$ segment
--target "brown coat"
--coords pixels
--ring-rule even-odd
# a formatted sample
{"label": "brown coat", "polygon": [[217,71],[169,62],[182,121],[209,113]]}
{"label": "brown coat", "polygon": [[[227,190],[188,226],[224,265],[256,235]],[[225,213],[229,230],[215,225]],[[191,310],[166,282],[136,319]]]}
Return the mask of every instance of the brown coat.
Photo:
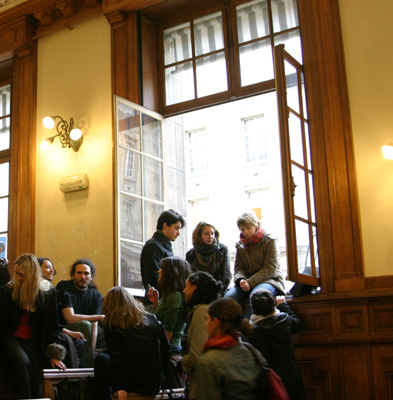
{"label": "brown coat", "polygon": [[280,253],[277,240],[269,235],[265,235],[260,242],[256,244],[249,255],[244,245],[240,241],[236,243],[236,250],[235,272],[234,281],[237,286],[241,279],[246,279],[250,286],[251,290],[259,284],[264,283],[269,283],[279,290],[283,294],[285,294],[284,280],[280,268]]}

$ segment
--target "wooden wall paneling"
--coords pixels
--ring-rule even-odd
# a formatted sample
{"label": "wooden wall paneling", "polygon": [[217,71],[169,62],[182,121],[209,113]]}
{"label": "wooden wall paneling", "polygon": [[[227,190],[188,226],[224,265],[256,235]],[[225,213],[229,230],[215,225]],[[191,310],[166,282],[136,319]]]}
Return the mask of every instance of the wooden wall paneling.
{"label": "wooden wall paneling", "polygon": [[360,233],[359,210],[353,158],[353,147],[343,53],[337,0],[299,0],[298,5],[303,47],[307,96],[309,105],[310,126],[313,163],[317,183],[315,192],[318,230],[318,239],[324,244],[320,246],[321,286],[324,292],[337,292],[361,290],[365,288]]}
{"label": "wooden wall paneling", "polygon": [[391,297],[387,297],[383,298],[376,298],[370,300],[369,309],[370,331],[370,335],[373,339],[373,343],[389,342],[393,342],[393,303]]}
{"label": "wooden wall paneling", "polygon": [[137,12],[133,12],[127,13],[121,11],[106,15],[106,17],[111,26],[112,69],[112,93],[136,103],[140,105],[139,59],[138,52],[138,31]]}
{"label": "wooden wall paneling", "polygon": [[369,327],[368,318],[367,299],[356,300],[357,305],[349,306],[340,306],[335,308],[335,313],[338,330],[338,336],[337,340],[341,342],[357,343],[362,342],[369,343],[371,340],[369,336]]}
{"label": "wooden wall paneling", "polygon": [[371,350],[371,346],[342,346],[338,348],[339,354],[339,366],[341,385],[341,400],[368,400],[373,399],[373,392],[374,387],[372,377]]}
{"label": "wooden wall paneling", "polygon": [[300,347],[295,349],[295,356],[303,376],[303,379],[306,390],[306,396],[307,400],[340,400],[340,385],[339,372],[337,367],[338,361],[338,350],[334,347],[330,347],[304,348]]}
{"label": "wooden wall paneling", "polygon": [[393,346],[375,345],[371,348],[372,356],[373,375],[374,385],[374,390],[375,400],[393,400]]}
{"label": "wooden wall paneling", "polygon": [[157,32],[156,27],[146,18],[142,16],[141,19],[141,29],[142,51],[142,96],[143,106],[157,112],[159,111],[158,70],[158,55]]}

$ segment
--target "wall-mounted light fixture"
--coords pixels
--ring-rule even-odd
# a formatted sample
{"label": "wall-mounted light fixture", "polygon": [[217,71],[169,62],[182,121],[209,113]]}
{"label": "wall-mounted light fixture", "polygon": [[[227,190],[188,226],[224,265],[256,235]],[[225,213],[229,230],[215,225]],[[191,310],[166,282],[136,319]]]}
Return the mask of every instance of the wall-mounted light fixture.
{"label": "wall-mounted light fixture", "polygon": [[382,146],[381,149],[381,150],[383,154],[386,159],[393,160],[393,143],[390,143],[392,144]]}
{"label": "wall-mounted light fixture", "polygon": [[44,148],[52,144],[57,136],[63,148],[72,148],[76,152],[78,151],[83,141],[83,135],[81,130],[77,128],[74,128],[74,121],[72,117],[69,123],[62,118],[58,116],[53,117],[45,117],[43,120],[43,125],[48,129],[52,129],[55,125],[55,119],[60,119],[56,126],[57,134],[42,141]]}

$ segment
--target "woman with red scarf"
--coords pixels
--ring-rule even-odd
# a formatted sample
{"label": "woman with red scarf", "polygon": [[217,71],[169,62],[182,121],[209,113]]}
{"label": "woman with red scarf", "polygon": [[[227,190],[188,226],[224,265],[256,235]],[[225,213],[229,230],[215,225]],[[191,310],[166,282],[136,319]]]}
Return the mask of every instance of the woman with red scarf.
{"label": "woman with red scarf", "polygon": [[251,326],[248,320],[242,318],[242,309],[240,305],[230,298],[221,298],[211,303],[208,310],[206,322],[206,327],[209,338],[205,343],[202,356],[200,357],[196,366],[196,375],[195,379],[196,395],[197,400],[254,400],[257,387],[257,379],[260,373],[260,367],[256,362],[253,354],[239,339],[239,331],[244,334],[249,335],[251,331]]}
{"label": "woman with red scarf", "polygon": [[250,300],[251,295],[258,289],[268,289],[274,296],[281,295],[285,295],[285,290],[283,277],[280,268],[280,253],[277,240],[266,233],[266,232],[261,226],[259,221],[254,213],[248,212],[238,217],[237,224],[240,231],[240,241],[236,243],[236,255],[234,280],[235,286],[228,291],[225,296],[233,299],[241,304],[248,299],[243,315],[246,318],[250,318],[252,311]]}

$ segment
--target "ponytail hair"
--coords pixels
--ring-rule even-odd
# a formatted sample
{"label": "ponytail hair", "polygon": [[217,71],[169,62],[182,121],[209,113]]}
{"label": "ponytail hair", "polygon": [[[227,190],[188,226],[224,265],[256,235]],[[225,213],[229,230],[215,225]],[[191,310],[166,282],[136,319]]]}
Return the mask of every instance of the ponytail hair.
{"label": "ponytail hair", "polygon": [[211,318],[215,318],[220,321],[222,325],[221,327],[225,334],[227,334],[237,339],[239,338],[239,332],[247,336],[251,334],[252,327],[248,319],[242,317],[243,310],[239,303],[230,298],[221,298],[216,300],[209,306],[208,313]]}

